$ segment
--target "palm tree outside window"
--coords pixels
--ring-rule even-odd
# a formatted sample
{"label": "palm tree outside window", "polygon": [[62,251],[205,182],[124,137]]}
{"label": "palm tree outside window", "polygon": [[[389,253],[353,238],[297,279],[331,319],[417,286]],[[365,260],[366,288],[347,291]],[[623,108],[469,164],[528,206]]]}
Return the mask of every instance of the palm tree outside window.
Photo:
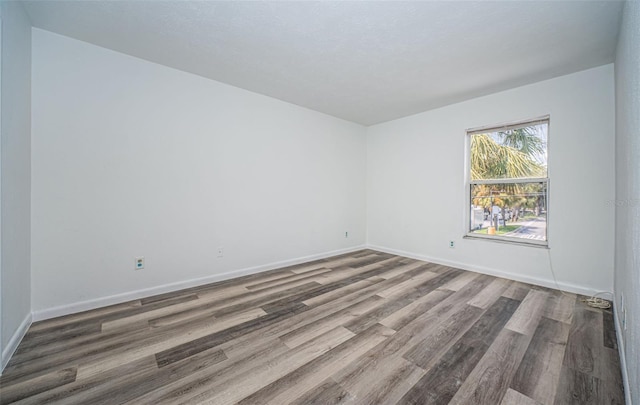
{"label": "palm tree outside window", "polygon": [[468,141],[469,169],[468,178],[469,228],[466,236],[537,245],[548,246],[548,218],[549,212],[548,201],[549,181],[547,164],[548,150],[549,116],[512,124],[471,130],[467,131]]}

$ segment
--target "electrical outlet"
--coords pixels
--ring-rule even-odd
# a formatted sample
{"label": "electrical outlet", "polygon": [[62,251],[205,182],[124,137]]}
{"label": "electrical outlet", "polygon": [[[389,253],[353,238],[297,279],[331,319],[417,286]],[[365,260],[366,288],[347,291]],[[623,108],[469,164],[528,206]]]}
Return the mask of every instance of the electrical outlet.
{"label": "electrical outlet", "polygon": [[449,240],[449,248],[455,248],[455,243],[452,239],[450,242]]}
{"label": "electrical outlet", "polygon": [[223,247],[218,247],[217,252],[217,256],[218,258],[222,258],[224,255]]}
{"label": "electrical outlet", "polygon": [[145,264],[144,261],[144,257],[136,257],[135,260],[135,270],[139,270],[144,269]]}

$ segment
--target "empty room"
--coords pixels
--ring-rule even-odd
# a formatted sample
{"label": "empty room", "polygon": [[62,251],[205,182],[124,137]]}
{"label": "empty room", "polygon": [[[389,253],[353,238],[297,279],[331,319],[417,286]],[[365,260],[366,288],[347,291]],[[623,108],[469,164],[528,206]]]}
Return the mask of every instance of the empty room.
{"label": "empty room", "polygon": [[640,1],[382,1],[0,0],[0,344],[0,404],[422,404],[517,405],[612,404],[640,405]]}

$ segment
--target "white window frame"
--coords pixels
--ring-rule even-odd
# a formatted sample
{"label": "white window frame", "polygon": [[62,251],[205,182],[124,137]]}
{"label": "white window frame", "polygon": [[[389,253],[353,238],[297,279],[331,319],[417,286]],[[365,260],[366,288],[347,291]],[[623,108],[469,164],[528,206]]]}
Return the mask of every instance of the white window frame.
{"label": "white window frame", "polygon": [[[549,236],[550,190],[549,147],[549,135],[551,126],[549,114],[540,117],[501,124],[467,129],[465,132],[465,163],[465,183],[464,234],[463,238],[468,239],[487,240],[497,242],[536,247],[549,248]],[[515,184],[524,183],[546,183],[546,240],[538,240],[498,235],[486,235],[473,233],[471,229],[471,191],[473,185],[496,184],[504,184],[511,183]],[[475,134],[499,132],[540,124],[547,123],[547,138],[546,142],[547,156],[547,177],[533,178],[509,178],[478,180],[471,180],[471,136]]]}

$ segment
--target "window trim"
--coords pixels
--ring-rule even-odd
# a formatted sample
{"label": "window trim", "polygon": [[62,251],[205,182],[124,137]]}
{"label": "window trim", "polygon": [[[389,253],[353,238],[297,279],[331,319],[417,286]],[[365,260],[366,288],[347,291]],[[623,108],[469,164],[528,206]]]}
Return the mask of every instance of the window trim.
{"label": "window trim", "polygon": [[[491,241],[521,246],[526,246],[540,248],[549,248],[549,217],[551,196],[550,189],[550,164],[549,153],[551,120],[549,115],[545,115],[534,118],[510,122],[501,124],[470,128],[465,131],[465,169],[464,228],[463,239]],[[531,183],[540,182],[546,183],[546,198],[547,202],[546,227],[546,240],[537,240],[513,237],[507,237],[499,235],[485,235],[472,233],[470,228],[471,218],[471,187],[475,184]],[[513,178],[493,179],[471,180],[471,136],[475,134],[504,131],[542,124],[547,124],[547,139],[546,143],[547,155],[547,177],[525,178]]]}
{"label": "window trim", "polygon": [[529,120],[517,121],[495,125],[491,125],[487,126],[471,128],[466,130],[466,134],[469,135],[480,134],[490,132],[496,132],[517,129],[540,124],[545,123],[549,124],[549,120],[550,116],[547,115],[534,118]]}

